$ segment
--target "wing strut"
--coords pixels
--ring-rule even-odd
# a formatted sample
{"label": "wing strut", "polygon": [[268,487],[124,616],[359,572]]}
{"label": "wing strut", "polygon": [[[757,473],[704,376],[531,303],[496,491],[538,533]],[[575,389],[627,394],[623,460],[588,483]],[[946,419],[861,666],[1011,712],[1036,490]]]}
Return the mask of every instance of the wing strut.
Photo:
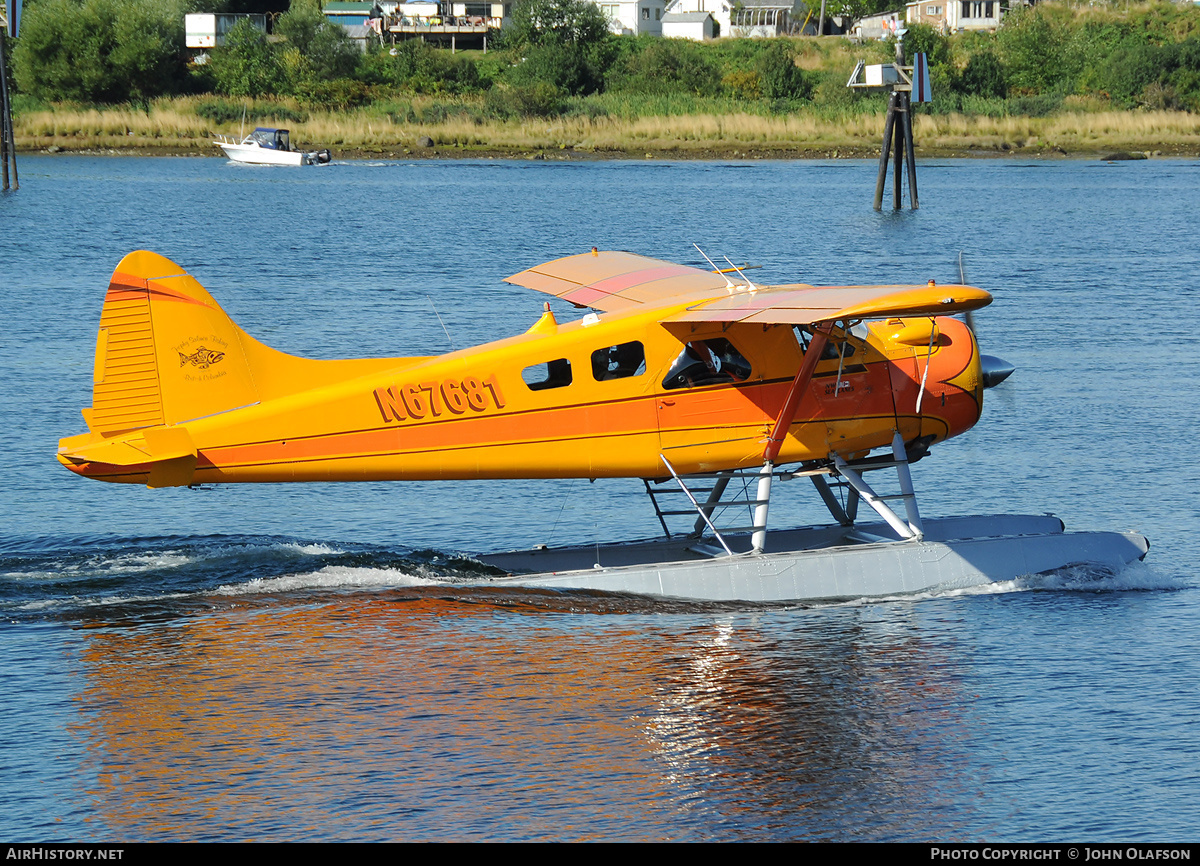
{"label": "wing strut", "polygon": [[808,388],[827,341],[827,334],[814,326],[812,339],[806,349],[803,361],[793,381],[765,447],[763,457],[764,461],[759,477],[754,520],[755,529],[752,536],[752,549],[755,554],[761,554],[765,547],[769,502],[774,465],[803,397]]}

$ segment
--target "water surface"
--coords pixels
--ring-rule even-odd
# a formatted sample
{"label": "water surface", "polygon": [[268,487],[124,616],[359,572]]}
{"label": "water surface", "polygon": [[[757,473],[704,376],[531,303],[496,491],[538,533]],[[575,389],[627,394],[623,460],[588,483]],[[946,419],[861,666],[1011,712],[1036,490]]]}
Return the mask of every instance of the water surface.
{"label": "water surface", "polygon": [[[1197,639],[1197,305],[1199,163],[1179,159],[1123,163],[996,160],[922,162],[920,211],[872,212],[874,162],[348,162],[307,170],[233,166],[215,159],[31,156],[21,158],[21,190],[0,198],[7,327],[0,344],[0,443],[8,460],[0,482],[0,791],[3,835],[34,840],[549,839],[710,840],[1188,840],[1200,831]],[[653,535],[658,525],[637,481],[231,486],[206,491],[158,490],[84,482],[55,463],[57,438],[83,431],[99,308],[111,269],[132,248],[152,249],[187,267],[249,333],[283,351],[319,357],[433,354],[519,332],[537,320],[544,297],[500,282],[532,264],[599,246],[700,264],[691,246],[761,265],[761,282],[957,282],[960,250],[969,280],[997,297],[976,319],[983,348],[1016,364],[1017,375],[989,393],[983,423],[913,467],[924,513],[1055,512],[1072,528],[1138,530],[1153,542],[1148,560],[1117,575],[1066,573],[973,590],[824,605],[696,604],[600,594],[479,588],[472,551]],[[824,520],[808,489],[784,487],[771,512],[781,524]]]}

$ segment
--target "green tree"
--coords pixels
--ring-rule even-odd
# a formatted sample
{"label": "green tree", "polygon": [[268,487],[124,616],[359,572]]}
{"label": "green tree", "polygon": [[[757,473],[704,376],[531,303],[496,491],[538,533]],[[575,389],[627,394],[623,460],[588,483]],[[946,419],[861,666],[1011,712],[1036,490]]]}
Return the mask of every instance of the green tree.
{"label": "green tree", "polygon": [[512,11],[512,24],[505,34],[506,42],[515,47],[553,43],[567,43],[584,46],[597,44],[608,37],[608,20],[596,5],[585,0],[518,0]]}
{"label": "green tree", "polygon": [[519,50],[522,55],[504,78],[518,87],[528,87],[543,81],[566,94],[575,95],[592,93],[603,89],[607,71],[613,59],[607,19],[595,5],[585,0],[519,0],[512,10],[512,25],[504,36],[505,44]]}
{"label": "green tree", "polygon": [[266,94],[275,94],[286,90],[281,65],[265,35],[247,19],[242,19],[226,34],[225,45],[211,52],[209,64],[216,91],[222,94],[241,97],[255,97]]}
{"label": "green tree", "polygon": [[290,10],[278,19],[273,34],[286,40],[284,51],[287,56],[285,64],[296,88],[317,81],[326,81],[353,76],[362,56],[351,42],[344,28],[328,20],[312,0],[295,0]]}
{"label": "green tree", "polygon": [[1053,24],[1041,7],[1027,10],[1014,8],[1009,14],[996,34],[1010,89],[1027,94],[1047,93],[1057,89],[1071,88],[1075,66],[1067,45],[1068,32],[1056,20]]}
{"label": "green tree", "polygon": [[179,91],[185,78],[182,6],[173,2],[163,3],[152,0],[40,0],[25,7],[20,37],[13,51],[14,72],[18,88],[41,99],[109,103],[143,100]]}
{"label": "green tree", "polygon": [[903,49],[906,64],[912,64],[917,53],[925,53],[931,68],[945,63],[950,59],[949,39],[930,25],[917,23],[908,26],[903,39]]}

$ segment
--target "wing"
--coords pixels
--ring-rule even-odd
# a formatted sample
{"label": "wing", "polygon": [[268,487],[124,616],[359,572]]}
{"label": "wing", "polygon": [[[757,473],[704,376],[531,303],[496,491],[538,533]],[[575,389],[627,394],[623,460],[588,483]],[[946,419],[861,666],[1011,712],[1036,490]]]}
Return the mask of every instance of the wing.
{"label": "wing", "polygon": [[924,286],[898,285],[863,286],[777,286],[737,291],[733,294],[699,301],[664,317],[663,322],[739,322],[800,325],[834,321],[897,316],[945,315],[977,309],[990,303],[992,299],[989,293],[980,289],[959,285],[938,286],[932,283]]}
{"label": "wing", "polygon": [[662,322],[747,322],[767,324],[810,324],[829,321],[896,316],[943,315],[977,309],[992,302],[989,292],[960,285],[814,286],[800,284],[762,287],[732,286],[725,276],[711,271],[620,251],[595,251],[548,262],[511,276],[504,281],[546,293],[578,305],[607,312],[626,311],[639,306],[693,303],[662,318]]}
{"label": "wing", "polygon": [[619,251],[596,251],[559,259],[536,266],[507,278],[506,282],[550,294],[577,305],[607,312],[626,310],[647,304],[655,304],[675,299],[683,301],[690,297],[704,298],[726,293],[727,281],[723,276],[711,271]]}

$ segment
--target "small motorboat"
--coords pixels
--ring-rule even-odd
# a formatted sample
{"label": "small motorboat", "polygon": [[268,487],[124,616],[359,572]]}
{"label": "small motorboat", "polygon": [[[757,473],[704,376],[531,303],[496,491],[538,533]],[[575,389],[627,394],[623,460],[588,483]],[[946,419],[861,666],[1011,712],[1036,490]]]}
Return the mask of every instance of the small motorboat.
{"label": "small motorboat", "polygon": [[273,165],[311,165],[326,164],[331,161],[331,152],[327,149],[316,151],[293,150],[290,143],[289,130],[259,127],[240,141],[222,136],[213,142],[222,149],[230,160],[243,163]]}

